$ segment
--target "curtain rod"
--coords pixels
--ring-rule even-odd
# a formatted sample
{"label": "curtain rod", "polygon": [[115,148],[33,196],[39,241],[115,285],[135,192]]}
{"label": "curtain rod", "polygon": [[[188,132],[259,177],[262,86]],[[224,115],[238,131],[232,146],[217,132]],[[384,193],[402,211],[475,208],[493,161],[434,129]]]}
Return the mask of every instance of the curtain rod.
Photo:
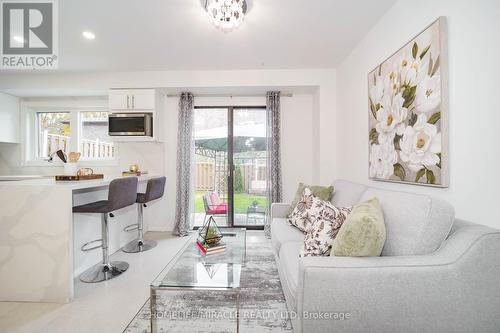
{"label": "curtain rod", "polygon": [[[228,98],[237,97],[264,97],[267,95],[263,94],[194,94],[194,97],[230,97]],[[280,97],[293,97],[293,93],[282,93],[281,92]],[[167,94],[166,96],[170,98],[175,97],[179,97],[182,95],[178,94]]]}

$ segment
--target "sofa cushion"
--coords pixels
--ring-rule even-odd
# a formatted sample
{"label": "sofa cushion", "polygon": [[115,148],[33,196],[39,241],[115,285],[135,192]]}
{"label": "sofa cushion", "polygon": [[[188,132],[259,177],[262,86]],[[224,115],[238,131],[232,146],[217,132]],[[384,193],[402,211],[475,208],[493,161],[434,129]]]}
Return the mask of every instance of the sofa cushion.
{"label": "sofa cushion", "polygon": [[453,224],[454,218],[454,209],[449,203],[430,197],[426,195],[395,191],[370,188],[363,193],[360,200],[365,201],[375,197],[379,199],[383,211],[386,230],[386,241],[382,252],[382,256],[394,256],[427,254],[433,252],[438,249],[447,236]]}
{"label": "sofa cushion", "polygon": [[385,242],[386,233],[382,209],[377,197],[370,200],[354,206],[347,218],[340,229],[334,241],[330,255],[333,256],[346,256],[353,257],[380,256]]}
{"label": "sofa cushion", "polygon": [[317,212],[317,208],[314,202],[316,197],[313,193],[309,188],[305,188],[301,197],[292,211],[291,215],[289,215],[289,220],[290,224],[294,226],[303,232],[315,221],[315,216],[314,216]]}
{"label": "sofa cushion", "polygon": [[330,201],[332,198],[334,187],[332,186],[323,186],[307,185],[303,183],[299,183],[295,196],[291,204],[289,209],[288,216],[290,216],[297,204],[301,199],[303,195],[304,189],[308,188],[312,191],[313,195],[320,198],[320,199]]}
{"label": "sofa cushion", "polygon": [[271,225],[272,243],[275,253],[279,255],[280,249],[283,244],[290,241],[303,243],[304,235],[300,230],[290,225],[289,225],[286,218],[273,218]]}
{"label": "sofa cushion", "polygon": [[333,204],[337,207],[346,207],[353,206],[359,203],[361,198],[362,194],[366,191],[367,187],[363,185],[351,182],[344,180],[336,180],[334,183],[335,193],[331,200]]}
{"label": "sofa cushion", "polygon": [[342,225],[351,211],[351,207],[336,208],[331,202],[322,200],[314,196],[312,205],[314,208],[313,223],[308,225],[307,227],[303,245],[299,253],[300,257],[311,256],[329,256],[334,240]]}
{"label": "sofa cushion", "polygon": [[281,269],[284,281],[281,281],[284,288],[288,289],[289,293],[293,298],[293,304],[296,305],[297,295],[298,282],[299,270],[299,251],[303,243],[301,240],[300,242],[294,241],[290,241],[282,245],[279,253]]}

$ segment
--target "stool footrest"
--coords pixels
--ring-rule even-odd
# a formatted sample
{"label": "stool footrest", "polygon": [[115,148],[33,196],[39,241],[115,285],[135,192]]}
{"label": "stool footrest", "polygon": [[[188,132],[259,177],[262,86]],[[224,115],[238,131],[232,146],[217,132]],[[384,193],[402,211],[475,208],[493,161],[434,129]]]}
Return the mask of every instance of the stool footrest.
{"label": "stool footrest", "polygon": [[126,232],[131,232],[139,229],[139,225],[136,223],[137,224],[132,224],[127,226],[122,230]]}
{"label": "stool footrest", "polygon": [[[84,251],[90,251],[96,249],[101,248],[103,244],[103,240],[102,239],[98,239],[86,243],[81,246],[81,250]],[[95,243],[99,243],[99,245],[97,245],[89,247],[91,245]]]}

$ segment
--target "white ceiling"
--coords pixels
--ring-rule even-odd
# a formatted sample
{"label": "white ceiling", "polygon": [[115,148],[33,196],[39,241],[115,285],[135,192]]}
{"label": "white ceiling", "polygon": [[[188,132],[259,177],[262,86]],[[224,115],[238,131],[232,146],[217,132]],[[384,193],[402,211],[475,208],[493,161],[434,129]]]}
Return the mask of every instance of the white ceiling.
{"label": "white ceiling", "polygon": [[[224,33],[211,25],[201,5],[202,0],[61,0],[60,4],[60,56],[59,69],[65,71],[88,70],[110,71],[169,70],[214,70],[259,69],[330,68],[335,68],[396,0],[251,0],[249,11],[242,26],[232,32]],[[96,39],[92,41],[83,38],[82,33],[85,29],[95,33]]]}

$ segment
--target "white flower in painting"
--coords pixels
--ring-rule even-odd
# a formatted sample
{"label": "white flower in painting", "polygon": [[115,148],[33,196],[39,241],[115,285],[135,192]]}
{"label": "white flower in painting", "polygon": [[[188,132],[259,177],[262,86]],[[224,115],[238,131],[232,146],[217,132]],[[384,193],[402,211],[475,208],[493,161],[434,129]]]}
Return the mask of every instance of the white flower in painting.
{"label": "white flower in painting", "polygon": [[406,85],[412,87],[418,84],[418,76],[421,64],[419,58],[415,59],[408,59],[404,57],[401,59],[400,66],[401,84]]}
{"label": "white flower in painting", "polygon": [[392,143],[388,144],[372,144],[370,151],[370,167],[369,169],[370,177],[374,178],[378,178],[387,179],[394,173],[394,169],[393,165],[397,162],[397,154]]}
{"label": "white flower in painting", "polygon": [[371,78],[374,81],[371,81],[370,88],[370,98],[373,104],[376,105],[380,103],[384,94],[384,83],[382,77],[379,76],[375,76]]}
{"label": "white flower in painting", "polygon": [[412,56],[407,58],[404,54],[399,61],[399,65],[401,85],[407,85],[411,87],[418,85],[419,82],[423,76],[427,73],[429,64],[429,60],[425,56],[422,60],[418,55],[415,60]]}
{"label": "white flower in painting", "polygon": [[407,163],[409,169],[416,172],[424,166],[427,167],[433,166],[439,163],[439,157],[437,154],[441,152],[441,134],[437,132],[437,128],[435,125],[427,123],[427,118],[425,114],[419,114],[416,122],[413,127],[411,126],[406,127],[400,145],[401,149],[400,154],[401,161]]}
{"label": "white flower in painting", "polygon": [[392,67],[384,77],[384,94],[387,96],[393,96],[397,93],[399,88],[400,88],[400,83],[399,68],[397,63],[392,63]]}
{"label": "white flower in painting", "polygon": [[414,103],[416,111],[422,113],[428,113],[435,110],[439,107],[441,100],[440,74],[436,74],[432,77],[427,74],[425,74],[421,79],[417,86],[416,95]]}
{"label": "white flower in painting", "polygon": [[407,108],[403,107],[404,99],[400,93],[392,97],[387,95],[383,99],[381,109],[377,113],[377,120],[378,122],[375,127],[379,135],[378,139],[380,143],[392,143],[396,134],[401,135],[404,131],[404,122],[407,117],[408,112]]}

